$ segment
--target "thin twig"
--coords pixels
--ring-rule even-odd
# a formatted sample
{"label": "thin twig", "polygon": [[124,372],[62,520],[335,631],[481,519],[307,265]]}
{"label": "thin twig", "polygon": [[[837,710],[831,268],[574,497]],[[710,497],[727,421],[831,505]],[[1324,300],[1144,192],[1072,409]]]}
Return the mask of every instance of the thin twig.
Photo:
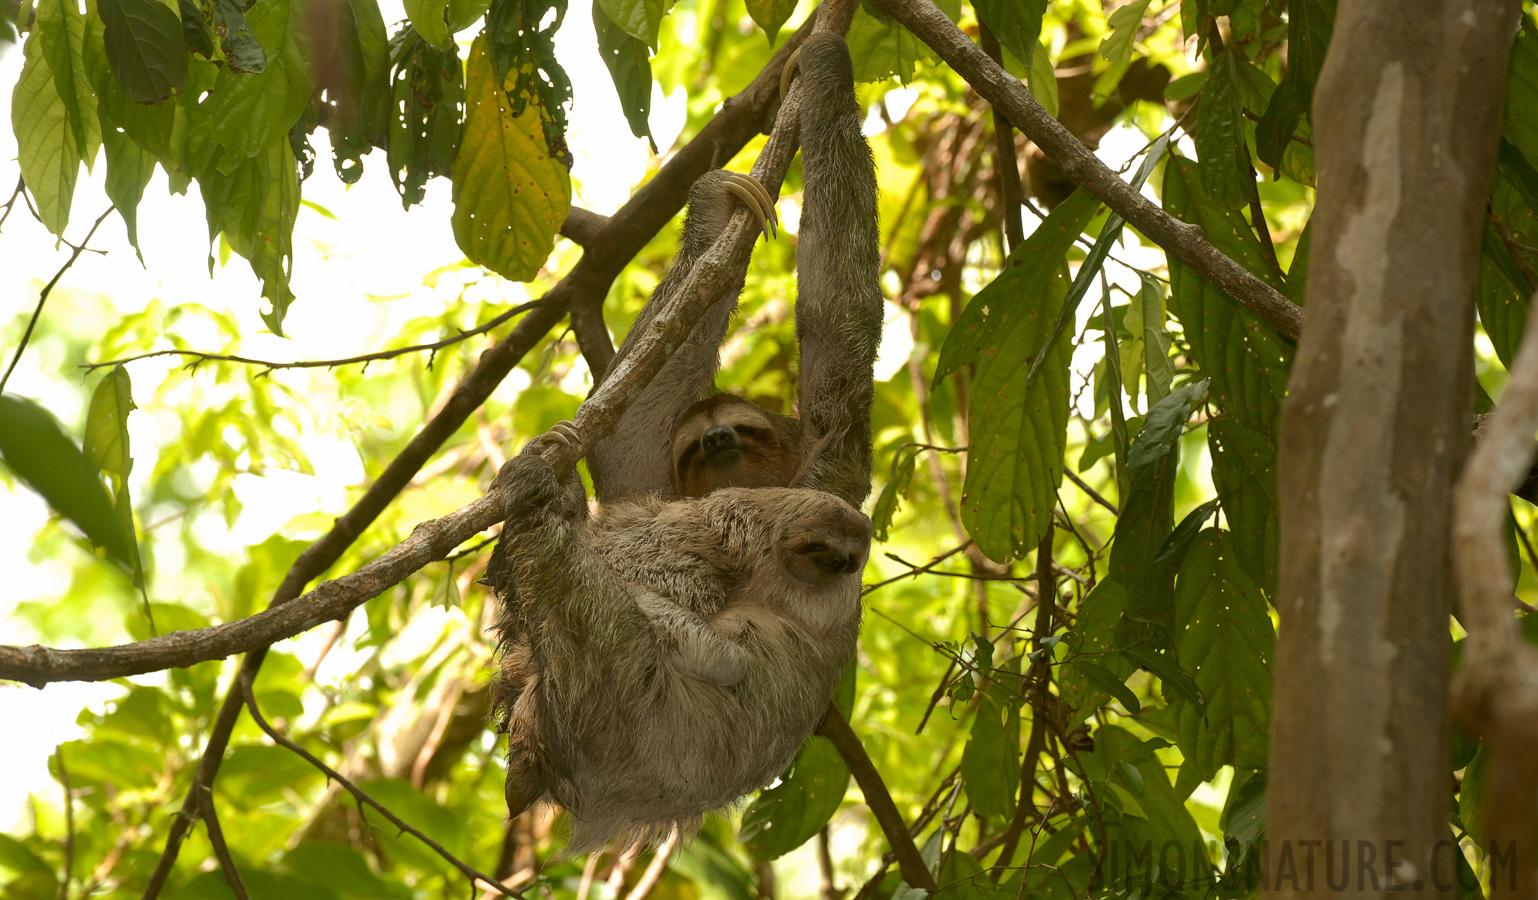
{"label": "thin twig", "polygon": [[366,804],[377,811],[402,832],[412,835],[450,864],[470,880],[473,888],[477,880],[503,896],[523,897],[522,893],[509,889],[492,877],[480,872],[457,858],[436,842],[398,817],[386,807],[318,758],[276,731],[267,721],[259,709],[250,683],[241,683],[241,687],[245,705],[257,725],[269,738],[307,761],[345,789],[361,804]]}
{"label": "thin twig", "polygon": [[211,786],[198,786],[197,793],[200,798],[201,814],[209,839],[228,885],[238,900],[249,900],[249,896],[226,843],[213,801]]}
{"label": "thin twig", "polygon": [[112,360],[90,363],[82,363],[78,367],[90,372],[98,368],[114,366],[156,357],[175,356],[192,359],[185,368],[194,369],[207,362],[228,362],[262,367],[265,373],[281,369],[333,368],[340,366],[392,359],[411,353],[423,351],[437,351],[490,331],[519,314],[534,310],[548,301],[543,298],[513,307],[481,325],[436,342],[413,345],[337,359],[282,362],[186,349],[163,349]]}
{"label": "thin twig", "polygon": [[83,252],[101,224],[116,207],[111,205],[95,221],[82,242],[77,246],[72,246],[72,253],[68,259],[41,290],[36,306],[20,341],[4,374],[0,376],[0,392],[3,392],[6,383],[15,369],[24,350],[28,344],[48,298],[63,276]]}
{"label": "thin twig", "polygon": [[25,182],[24,178],[19,176],[15,187],[12,194],[3,207],[3,212],[0,212],[0,225],[1,227],[9,216],[17,201],[25,191]]}
{"label": "thin twig", "polygon": [[1064,473],[1068,478],[1094,501],[1108,510],[1114,515],[1119,515],[1118,507],[1102,496],[1077,475],[1065,466]]}
{"label": "thin twig", "polygon": [[72,790],[61,744],[55,748],[55,758],[63,794],[66,830],[63,846],[64,860],[63,876],[59,883],[58,900],[68,900],[68,887],[73,878],[75,831]]}

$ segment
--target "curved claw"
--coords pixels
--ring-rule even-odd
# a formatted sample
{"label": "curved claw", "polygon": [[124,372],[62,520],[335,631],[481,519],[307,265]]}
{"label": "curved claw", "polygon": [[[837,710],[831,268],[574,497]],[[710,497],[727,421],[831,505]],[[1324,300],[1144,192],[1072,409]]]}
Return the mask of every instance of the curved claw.
{"label": "curved claw", "polygon": [[765,188],[752,176],[728,171],[722,185],[724,190],[736,197],[744,203],[760,222],[766,238],[777,237],[777,216],[773,199]]}
{"label": "curved claw", "polygon": [[792,83],[795,77],[799,72],[801,48],[799,46],[789,57],[782,69],[780,81],[780,97],[782,104],[787,96]]}

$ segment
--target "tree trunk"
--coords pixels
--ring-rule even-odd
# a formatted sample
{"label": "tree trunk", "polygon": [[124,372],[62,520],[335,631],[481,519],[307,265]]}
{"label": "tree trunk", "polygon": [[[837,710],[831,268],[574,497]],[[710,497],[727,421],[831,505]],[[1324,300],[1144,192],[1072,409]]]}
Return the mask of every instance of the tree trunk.
{"label": "tree trunk", "polygon": [[1342,0],[1312,111],[1318,178],[1305,320],[1281,427],[1279,486],[1282,535],[1278,605],[1281,614],[1272,720],[1265,886],[1270,898],[1396,890],[1451,896],[1455,885],[1449,826],[1448,687],[1451,498],[1472,422],[1472,326],[1482,225],[1497,143],[1506,61],[1520,9],[1516,0]]}

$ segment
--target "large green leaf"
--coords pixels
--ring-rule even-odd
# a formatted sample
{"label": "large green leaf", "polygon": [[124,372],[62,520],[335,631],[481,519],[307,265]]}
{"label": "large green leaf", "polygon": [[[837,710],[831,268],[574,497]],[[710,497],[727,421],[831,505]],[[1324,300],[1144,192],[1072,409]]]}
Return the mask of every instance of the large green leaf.
{"label": "large green leaf", "polygon": [[[1182,324],[1197,365],[1210,380],[1213,399],[1223,409],[1234,414],[1257,429],[1270,434],[1286,389],[1292,351],[1276,332],[1187,267],[1172,260],[1170,308]],[[1176,157],[1169,160],[1164,183],[1164,208],[1183,221],[1199,224],[1213,245],[1256,275],[1279,287],[1280,281],[1260,247],[1258,240],[1241,214],[1223,209],[1207,199],[1201,173],[1191,161]]]}
{"label": "large green leaf", "polygon": [[1503,135],[1515,145],[1530,162],[1538,160],[1538,27],[1525,12],[1521,18],[1522,27],[1516,36],[1510,51],[1505,92]]}
{"label": "large green leaf", "polygon": [[470,260],[511,280],[527,281],[533,278],[553,248],[553,238],[569,211],[571,190],[568,170],[548,154],[538,108],[531,104],[521,116],[513,116],[507,99],[496,77],[484,38],[479,38],[472,47],[467,74],[467,110],[453,176],[453,227],[456,241]]}
{"label": "large green leaf", "polygon": [[848,785],[850,772],[830,740],[815,735],[808,738],[797,755],[788,775],[777,785],[762,792],[743,815],[739,838],[749,849],[755,859],[772,861],[802,845],[824,827],[838,809]]}
{"label": "large green leaf", "polygon": [[142,148],[130,138],[125,130],[109,129],[104,132],[104,148],[107,167],[106,192],[123,220],[130,244],[138,251],[136,210],[144,190],[153,176],[156,164],[155,155]]}
{"label": "large green leaf", "polygon": [[96,468],[45,409],[32,402],[9,395],[0,395],[0,460],[11,472],[44,498],[53,510],[79,527],[96,546],[103,548],[115,559],[127,565],[132,555],[131,538],[122,527]]}
{"label": "large green leaf", "polygon": [[22,72],[13,92],[11,115],[13,130],[18,140],[18,157],[23,178],[32,195],[44,224],[52,234],[61,235],[67,225],[81,159],[65,101],[59,94],[38,33],[34,31],[25,44]]}
{"label": "large green leaf", "polygon": [[265,70],[259,73],[226,69],[220,73],[203,112],[211,122],[210,139],[225,151],[217,167],[228,176],[250,159],[271,154],[274,143],[287,143],[289,133],[309,103],[314,85],[311,79],[311,37],[307,28],[312,0],[258,0],[246,12],[254,37],[269,51]]}
{"label": "large green leaf", "polygon": [[649,110],[652,82],[652,71],[646,46],[642,41],[631,36],[612,22],[603,11],[602,3],[593,3],[592,10],[594,25],[600,54],[609,70],[623,111],[633,134],[647,139],[653,153],[658,152],[649,127]]}
{"label": "large green leaf", "polygon": [[1222,209],[1239,211],[1249,203],[1251,188],[1251,176],[1245,144],[1246,125],[1237,80],[1236,64],[1230,50],[1223,50],[1214,58],[1201,94],[1194,137],[1207,197]]}
{"label": "large green leaf", "polygon": [[[869,12],[866,4],[862,3],[857,9],[846,37],[857,82],[872,82],[895,76],[905,83],[912,81],[918,60],[937,60],[925,44],[894,20],[876,17]],[[960,15],[960,0],[939,0],[936,4],[954,22]]]}
{"label": "large green leaf", "polygon": [[1205,711],[1184,703],[1177,706],[1177,736],[1191,769],[1182,768],[1178,784],[1188,789],[1211,777],[1222,764],[1250,770],[1266,766],[1271,687],[1270,665],[1275,638],[1264,597],[1240,567],[1229,534],[1212,527],[1200,534],[1181,567],[1176,588],[1177,651],[1181,665],[1189,669],[1207,701]]}
{"label": "large green leaf", "polygon": [[445,16],[449,0],[404,0],[404,7],[413,27],[422,38],[432,45],[442,50],[451,50],[453,46],[453,36],[449,31]]}
{"label": "large green leaf", "polygon": [[1256,127],[1256,150],[1260,159],[1275,168],[1286,170],[1285,155],[1304,117],[1309,116],[1315,87],[1332,32],[1335,9],[1335,0],[1291,0],[1288,7],[1287,74],[1270,99]]}
{"label": "large green leaf", "polygon": [[355,183],[362,174],[362,157],[378,146],[385,146],[391,117],[390,100],[390,57],[385,25],[376,0],[349,0],[345,3],[328,4],[320,7],[334,16],[334,44],[331,51],[336,65],[322,68],[323,86],[333,104],[333,114],[327,125],[337,175],[345,183]]}
{"label": "large green leaf", "polygon": [[183,40],[181,23],[176,14],[159,0],[96,0],[104,26],[106,56],[113,73],[129,97],[140,103],[157,103],[184,87],[188,76],[188,53]]}
{"label": "large green leaf", "polygon": [[1122,63],[1130,61],[1136,36],[1141,25],[1142,19],[1150,4],[1150,0],[1134,0],[1116,8],[1106,19],[1110,30],[1100,44],[1099,51],[1102,56],[1113,63]]}

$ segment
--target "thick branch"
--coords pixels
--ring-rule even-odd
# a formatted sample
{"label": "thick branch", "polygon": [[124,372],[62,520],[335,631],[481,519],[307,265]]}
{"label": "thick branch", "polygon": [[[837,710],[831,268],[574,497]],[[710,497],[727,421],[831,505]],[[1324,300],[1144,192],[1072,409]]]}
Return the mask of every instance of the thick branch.
{"label": "thick branch", "polygon": [[1290,340],[1297,341],[1302,321],[1302,309],[1218,250],[1206,238],[1199,226],[1180,222],[1149,201],[1098,160],[1091,151],[1039,105],[1025,85],[992,60],[929,0],[872,0],[934,50],[979,93],[1054,160],[1067,176],[1090,192],[1173,257],[1222,290]]}

